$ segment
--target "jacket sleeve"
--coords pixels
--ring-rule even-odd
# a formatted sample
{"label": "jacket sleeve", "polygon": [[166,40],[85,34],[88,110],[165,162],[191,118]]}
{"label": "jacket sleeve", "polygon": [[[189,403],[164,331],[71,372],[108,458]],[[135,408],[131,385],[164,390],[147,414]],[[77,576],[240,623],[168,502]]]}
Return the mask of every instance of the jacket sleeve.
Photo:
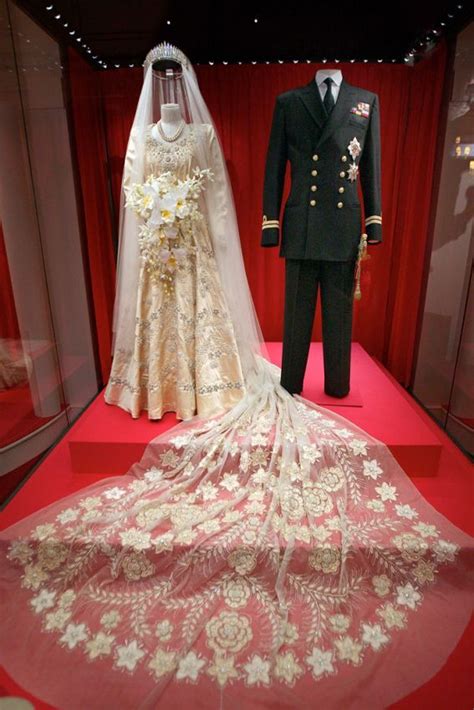
{"label": "jacket sleeve", "polygon": [[379,103],[378,96],[375,95],[366,139],[360,162],[360,177],[364,201],[365,219],[365,231],[367,235],[367,242],[373,244],[382,242],[382,216],[381,193],[381,155],[380,136]]}
{"label": "jacket sleeve", "polygon": [[264,182],[262,231],[261,246],[278,246],[280,233],[280,224],[279,220],[287,160],[287,146],[284,111],[281,98],[277,97],[274,110],[271,130],[267,153]]}

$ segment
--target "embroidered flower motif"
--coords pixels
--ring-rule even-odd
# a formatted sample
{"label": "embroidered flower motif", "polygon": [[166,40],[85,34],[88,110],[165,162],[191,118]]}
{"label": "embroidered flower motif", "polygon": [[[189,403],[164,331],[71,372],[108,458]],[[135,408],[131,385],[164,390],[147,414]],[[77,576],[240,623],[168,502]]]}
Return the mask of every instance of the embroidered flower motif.
{"label": "embroidered flower motif", "polygon": [[314,647],[311,655],[306,658],[307,664],[311,667],[313,674],[316,679],[324,675],[330,674],[334,672],[333,659],[333,655],[331,651],[325,651],[316,647]]}
{"label": "embroidered flower motif", "polygon": [[383,574],[381,575],[372,577],[372,584],[377,595],[381,597],[385,596],[390,593],[391,585],[391,581],[387,575]]}
{"label": "embroidered flower motif", "polygon": [[155,467],[151,467],[144,475],[144,479],[150,483],[154,483],[159,482],[163,478],[164,474],[163,470]]}
{"label": "embroidered flower motif", "polygon": [[[219,485],[226,489],[226,490],[230,492],[238,490],[240,486],[239,479],[236,474],[232,474],[226,473],[223,477],[219,482]],[[252,477],[254,478],[256,474]]]}
{"label": "embroidered flower motif", "polygon": [[393,542],[401,552],[403,559],[409,562],[412,561],[416,561],[423,557],[428,548],[428,544],[412,533],[406,532],[408,533],[403,533],[393,538]]}
{"label": "embroidered flower motif", "polygon": [[24,566],[30,561],[34,554],[33,550],[27,542],[23,540],[14,540],[9,546],[7,556],[8,559],[12,560],[16,560]]}
{"label": "embroidered flower motif", "polygon": [[325,489],[315,486],[311,488],[303,488],[303,499],[305,508],[308,513],[315,516],[320,516],[331,511],[333,508],[333,504],[332,499]]}
{"label": "embroidered flower motif", "polygon": [[368,442],[364,440],[357,439],[353,439],[348,445],[349,447],[355,455],[362,455],[367,456],[367,450]]}
{"label": "embroidered flower motif", "polygon": [[45,569],[50,571],[60,567],[67,557],[68,549],[66,545],[62,543],[53,541],[51,542],[46,540],[41,542],[38,548],[38,563]]}
{"label": "embroidered flower motif", "polygon": [[247,674],[246,681],[248,685],[261,685],[259,684],[268,685],[270,682],[270,662],[255,654],[250,661],[246,664],[243,667]]}
{"label": "embroidered flower motif", "polygon": [[451,561],[454,561],[457,554],[459,550],[459,546],[453,543],[443,540],[438,540],[433,546],[433,552],[437,561],[440,563]]}
{"label": "embroidered flower motif", "polygon": [[44,524],[36,527],[32,534],[32,538],[41,541],[53,536],[56,531],[54,524]]}
{"label": "embroidered flower motif", "polygon": [[308,560],[311,567],[318,571],[322,571],[326,574],[332,574],[337,572],[339,568],[341,555],[340,548],[332,545],[325,545],[325,546],[312,550],[309,556]]}
{"label": "embroidered flower motif", "polygon": [[436,572],[437,570],[436,565],[432,562],[421,559],[413,570],[413,573],[419,583],[423,584],[434,581]]}
{"label": "embroidered flower motif", "polygon": [[72,615],[70,610],[63,608],[58,608],[55,612],[51,612],[46,615],[44,623],[44,629],[47,631],[51,631],[62,630]]}
{"label": "embroidered flower motif", "polygon": [[86,626],[83,622],[82,624],[68,624],[65,631],[63,635],[59,640],[61,644],[67,645],[68,648],[71,649],[75,648],[81,641],[87,640],[88,636],[87,637]]}
{"label": "embroidered flower motif", "polygon": [[49,578],[49,574],[39,565],[28,564],[30,565],[26,565],[24,573],[22,580],[22,587],[31,589],[36,590]]}
{"label": "embroidered flower motif", "polygon": [[52,608],[54,606],[56,593],[55,591],[49,591],[44,588],[36,597],[31,598],[31,605],[34,609],[36,613],[40,613],[46,609]]}
{"label": "embroidered flower motif", "polygon": [[67,523],[76,521],[79,516],[79,510],[71,508],[67,508],[67,509],[58,514],[56,519],[63,525],[67,524]]}
{"label": "embroidered flower motif", "polygon": [[145,653],[139,645],[136,640],[125,644],[116,648],[115,664],[117,668],[124,668],[130,672],[134,671],[137,664],[143,657]]}
{"label": "embroidered flower motif", "polygon": [[176,678],[179,680],[189,679],[194,682],[197,681],[199,673],[206,663],[204,659],[197,655],[194,651],[190,651],[185,657],[180,660],[176,674]]}
{"label": "embroidered flower motif", "polygon": [[363,465],[363,474],[367,477],[375,480],[375,479],[379,478],[382,473],[382,470],[379,464],[374,458],[370,460],[364,460]]}
{"label": "embroidered flower motif", "polygon": [[294,623],[290,623],[286,622],[284,629],[284,636],[283,640],[284,644],[290,645],[294,643],[299,637],[297,627]]}
{"label": "embroidered flower motif", "polygon": [[302,517],[305,511],[302,498],[299,491],[295,488],[288,486],[282,492],[280,499],[281,508],[283,513],[291,519],[298,520]]}
{"label": "embroidered flower motif", "polygon": [[138,529],[139,528],[129,528],[131,529],[119,533],[122,543],[125,547],[129,547],[137,551],[148,549],[151,547],[151,534]]}
{"label": "embroidered flower motif", "polygon": [[335,633],[345,633],[348,629],[350,625],[350,618],[343,614],[339,613],[331,616],[329,620],[332,628]]}
{"label": "embroidered flower motif", "polygon": [[347,636],[342,639],[335,640],[335,645],[337,649],[338,656],[340,660],[345,661],[354,665],[359,665],[362,661],[361,653],[363,646],[350,636]]}
{"label": "embroidered flower motif", "polygon": [[378,499],[372,499],[368,501],[367,500],[366,506],[370,509],[380,513],[385,511],[385,507],[384,502]]}
{"label": "embroidered flower motif", "polygon": [[109,500],[118,500],[126,494],[126,490],[123,488],[118,487],[114,487],[104,492],[104,497]]}
{"label": "embroidered flower motif", "polygon": [[417,605],[422,599],[422,595],[415,589],[411,583],[407,583],[406,585],[402,586],[397,586],[397,603],[401,606],[406,606],[411,609],[415,609]]}
{"label": "embroidered flower motif", "polygon": [[385,625],[388,629],[397,628],[402,629],[405,625],[406,617],[405,613],[401,611],[396,609],[392,603],[387,603],[383,608],[377,609],[376,613],[383,619]]}
{"label": "embroidered flower motif", "polygon": [[374,651],[378,651],[381,647],[389,642],[389,638],[382,630],[380,624],[367,624],[363,623],[362,626],[363,631],[362,635],[362,639],[363,643],[370,646]]}
{"label": "embroidered flower motif", "polygon": [[102,656],[110,655],[112,651],[112,645],[115,639],[115,637],[111,635],[107,635],[102,632],[98,632],[95,636],[90,639],[85,645],[87,649],[89,659],[93,660]]}
{"label": "embroidered flower motif", "polygon": [[419,513],[408,504],[400,505],[396,504],[395,507],[396,512],[399,517],[405,517],[409,519],[417,518]]}
{"label": "embroidered flower motif", "polygon": [[332,466],[334,467],[323,468],[320,472],[317,482],[318,486],[327,491],[333,492],[339,490],[344,485],[344,474],[342,468],[338,466]]}
{"label": "embroidered flower motif", "polygon": [[276,657],[276,663],[274,671],[276,677],[285,681],[288,685],[293,686],[297,678],[303,673],[303,669],[297,662],[293,652],[289,651],[284,654],[278,654]]}
{"label": "embroidered flower motif", "polygon": [[102,615],[101,619],[101,623],[104,628],[109,629],[114,629],[119,623],[121,618],[120,613],[116,610],[110,610]]}
{"label": "embroidered flower motif", "polygon": [[249,643],[253,636],[250,623],[247,617],[240,615],[235,612],[223,611],[218,616],[211,619],[205,626],[207,637],[207,644],[218,654],[228,652],[237,653]]}
{"label": "embroidered flower motif", "polygon": [[176,665],[176,652],[168,652],[162,649],[157,649],[152,659],[148,664],[148,667],[154,671],[155,678],[161,678],[162,676],[172,672]]}
{"label": "embroidered flower motif", "polygon": [[396,487],[384,481],[380,486],[376,486],[375,490],[379,495],[382,501],[395,501],[397,497]]}
{"label": "embroidered flower motif", "polygon": [[423,537],[435,537],[439,536],[439,532],[435,526],[431,524],[427,524],[422,522],[420,522],[413,526],[413,530],[419,533]]}
{"label": "embroidered flower motif", "polygon": [[215,678],[220,687],[224,687],[228,680],[234,678],[238,678],[239,674],[237,670],[234,666],[234,657],[230,656],[226,657],[218,654],[216,654],[214,658],[214,662],[208,667],[207,671],[208,675]]}
{"label": "embroidered flower motif", "polygon": [[172,634],[173,628],[173,624],[167,619],[160,622],[156,625],[156,629],[155,634],[161,641],[166,641],[170,640]]}
{"label": "embroidered flower motif", "polygon": [[155,572],[155,567],[146,556],[144,553],[132,553],[124,556],[121,562],[122,569],[125,577],[128,581],[136,581],[150,576]]}

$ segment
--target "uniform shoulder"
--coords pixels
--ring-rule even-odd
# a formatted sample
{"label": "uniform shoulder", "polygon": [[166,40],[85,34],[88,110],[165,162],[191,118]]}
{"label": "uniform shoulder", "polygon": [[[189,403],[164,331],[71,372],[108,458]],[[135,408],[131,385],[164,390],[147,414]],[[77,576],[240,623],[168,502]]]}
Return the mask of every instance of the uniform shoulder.
{"label": "uniform shoulder", "polygon": [[276,100],[283,104],[290,102],[301,93],[308,90],[308,84],[294,88],[281,93],[277,95]]}
{"label": "uniform shoulder", "polygon": [[375,99],[378,99],[378,94],[374,92],[368,90],[364,88],[353,85],[350,85],[350,88],[356,93],[357,97],[371,104]]}

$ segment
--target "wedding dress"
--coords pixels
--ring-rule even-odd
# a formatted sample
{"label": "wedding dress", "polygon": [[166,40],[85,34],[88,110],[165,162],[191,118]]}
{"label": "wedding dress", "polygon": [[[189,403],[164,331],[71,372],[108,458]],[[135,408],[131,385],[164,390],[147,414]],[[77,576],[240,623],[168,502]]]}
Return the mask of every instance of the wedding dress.
{"label": "wedding dress", "polygon": [[[146,238],[142,239],[144,257],[141,261],[136,309],[135,337],[132,349],[116,348],[105,398],[108,403],[118,405],[138,418],[142,409],[147,410],[149,419],[160,419],[166,411],[174,411],[179,419],[188,419],[196,413],[203,416],[231,407],[243,395],[244,385],[234,333],[221,286],[211,240],[204,216],[198,208],[192,220],[178,230],[175,226],[175,210],[169,210],[169,222],[163,221],[160,240],[154,249]],[[143,183],[150,176],[166,175],[165,187],[172,193],[176,181],[184,182],[197,166],[196,146],[198,141],[208,144],[211,171],[218,172],[219,166],[213,166],[217,139],[211,126],[183,124],[184,129],[176,139],[168,140],[159,130],[159,124],[153,123],[146,128]],[[128,148],[128,162],[132,161],[137,137],[132,133]]]}
{"label": "wedding dress", "polygon": [[[346,419],[298,396],[291,396],[279,385],[279,370],[266,359],[244,273],[227,176],[222,166],[218,194],[227,202],[225,219],[214,222],[215,195],[209,187],[204,193],[217,266],[235,336],[246,387],[244,395],[227,411],[182,422],[149,443],[142,459],[125,475],[107,478],[48,506],[0,533],[0,660],[15,680],[37,696],[60,708],[84,710],[174,708],[272,709],[281,708],[340,710],[385,708],[430,678],[441,666],[460,637],[472,610],[473,540],[434,509],[420,494],[383,442],[377,440]],[[198,106],[203,124],[212,127],[187,58],[175,48],[160,44],[145,61],[145,79],[134,127],[145,131],[150,119],[151,67],[155,59],[172,58],[182,66],[181,92],[195,125]],[[126,241],[133,230],[123,229],[120,253],[133,263],[134,241]],[[117,323],[117,339],[126,334]],[[201,152],[200,167],[208,165]]]}

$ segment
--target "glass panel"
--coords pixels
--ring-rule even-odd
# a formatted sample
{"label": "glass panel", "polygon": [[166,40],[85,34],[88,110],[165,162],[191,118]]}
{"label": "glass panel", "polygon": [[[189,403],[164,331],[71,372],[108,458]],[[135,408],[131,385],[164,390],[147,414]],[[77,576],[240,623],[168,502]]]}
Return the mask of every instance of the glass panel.
{"label": "glass panel", "polygon": [[0,474],[9,473],[46,449],[92,399],[98,388],[93,341],[79,225],[74,174],[64,92],[64,76],[58,44],[13,3],[0,0],[0,50],[4,59],[0,72],[0,274]]}
{"label": "glass panel", "polygon": [[[429,273],[413,392],[438,421],[455,436],[462,434],[460,443],[472,452],[472,425],[474,417],[474,399],[472,388],[472,340],[472,301],[469,297],[473,256],[474,188],[474,22],[458,36],[454,69],[453,92],[449,107],[442,162]],[[471,386],[468,393],[467,379],[470,375]],[[454,424],[457,415],[463,424]],[[467,326],[471,332],[463,331]]]}

